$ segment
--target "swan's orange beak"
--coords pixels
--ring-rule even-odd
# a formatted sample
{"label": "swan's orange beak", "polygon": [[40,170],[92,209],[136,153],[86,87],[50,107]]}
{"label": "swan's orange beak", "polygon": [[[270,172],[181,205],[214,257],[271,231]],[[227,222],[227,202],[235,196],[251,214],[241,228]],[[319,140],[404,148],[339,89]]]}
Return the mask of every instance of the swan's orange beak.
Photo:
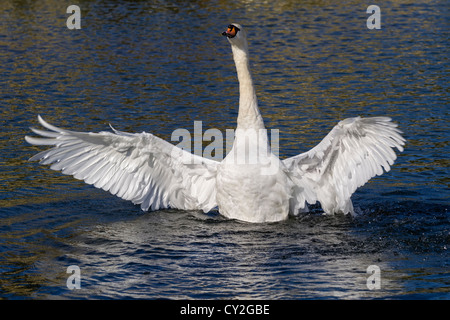
{"label": "swan's orange beak", "polygon": [[227,30],[222,33],[223,36],[227,36],[228,38],[232,38],[236,36],[236,35],[239,30],[240,29],[233,25],[229,25],[227,29]]}

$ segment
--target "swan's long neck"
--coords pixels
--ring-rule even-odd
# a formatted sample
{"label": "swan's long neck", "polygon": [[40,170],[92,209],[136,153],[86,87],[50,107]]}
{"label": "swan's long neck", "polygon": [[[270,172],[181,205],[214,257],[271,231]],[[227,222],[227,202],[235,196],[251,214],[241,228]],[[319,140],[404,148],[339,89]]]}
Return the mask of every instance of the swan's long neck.
{"label": "swan's long neck", "polygon": [[242,49],[236,46],[232,46],[233,55],[236,66],[239,83],[240,94],[239,105],[239,109],[237,123],[237,129],[247,129],[251,128],[258,129],[263,129],[264,125],[262,117],[259,111],[256,95],[249,67],[248,51],[246,47]]}

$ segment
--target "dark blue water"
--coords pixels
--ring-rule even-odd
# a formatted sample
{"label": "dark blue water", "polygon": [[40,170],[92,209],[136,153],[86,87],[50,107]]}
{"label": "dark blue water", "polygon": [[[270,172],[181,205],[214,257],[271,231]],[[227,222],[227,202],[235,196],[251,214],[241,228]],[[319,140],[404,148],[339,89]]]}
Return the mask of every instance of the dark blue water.
{"label": "dark blue water", "polygon": [[[367,30],[367,2],[349,1],[332,4],[319,1],[266,3],[203,1],[81,1],[81,30],[69,30],[66,25],[68,3],[57,1],[1,1],[0,22],[0,182],[0,299],[94,298],[283,299],[448,299],[450,295],[449,256],[450,237],[449,194],[449,32],[449,7],[446,1],[383,2],[381,6],[381,30]],[[340,119],[356,116],[390,116],[398,123],[408,142],[389,173],[373,179],[353,195],[353,202],[359,216],[322,216],[319,206],[313,206],[310,213],[278,223],[252,224],[228,220],[213,212],[208,214],[172,210],[144,213],[139,207],[27,160],[42,148],[28,146],[23,139],[31,126],[37,126],[37,113],[53,124],[80,131],[107,131],[109,122],[121,131],[154,133],[168,141],[177,128],[193,129],[194,121],[202,121],[203,130],[234,128],[237,114],[238,87],[229,44],[220,34],[231,21],[247,26],[253,75],[266,127],[280,130],[280,156],[284,158],[307,150],[319,142]],[[81,289],[69,290],[66,284],[70,264],[80,267]],[[380,289],[369,290],[367,267],[377,265],[380,271]]]}

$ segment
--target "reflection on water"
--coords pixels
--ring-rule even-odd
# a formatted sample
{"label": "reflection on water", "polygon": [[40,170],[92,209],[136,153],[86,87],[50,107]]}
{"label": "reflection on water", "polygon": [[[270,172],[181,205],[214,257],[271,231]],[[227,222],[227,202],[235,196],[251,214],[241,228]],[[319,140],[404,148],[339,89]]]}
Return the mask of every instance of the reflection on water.
{"label": "reflection on water", "polygon": [[[235,2],[232,9],[227,1],[171,1],[145,2],[79,1],[82,12],[82,30],[66,29],[66,4],[52,0],[32,2],[1,1],[0,24],[0,127],[0,178],[0,297],[11,298],[268,298],[448,298],[449,195],[448,70],[448,6],[442,1],[394,1],[381,4],[382,30],[366,29],[366,4],[350,0],[335,4],[319,1]],[[167,211],[143,214],[134,206],[26,160],[41,149],[25,145],[23,138],[39,113],[52,123],[82,131],[106,131],[109,123],[122,131],[153,132],[168,141],[175,128],[193,129],[193,122],[202,120],[203,130],[234,128],[237,114],[238,88],[229,45],[219,34],[230,21],[241,23],[248,28],[252,70],[266,127],[280,129],[280,156],[287,157],[307,150],[319,142],[340,119],[355,116],[391,115],[403,131],[408,143],[389,174],[377,178],[356,193],[353,200],[361,214],[358,218],[321,216],[317,207],[308,215],[277,224],[251,225],[222,219],[219,215]],[[82,290],[69,291],[65,285],[67,265],[79,265],[82,272]],[[382,270],[382,290],[369,291],[366,286],[366,266],[377,264]]]}
{"label": "reflection on water", "polygon": [[[119,207],[106,213],[105,221],[89,221],[82,219],[64,227],[65,231],[56,228],[37,238],[36,244],[27,243],[20,259],[11,256],[8,261],[17,265],[4,287],[5,293],[43,298],[55,298],[60,295],[75,298],[231,298],[272,299],[295,298],[365,298],[415,296],[445,297],[446,272],[445,250],[442,244],[448,235],[434,233],[446,224],[446,212],[436,212],[436,222],[416,226],[407,220],[415,218],[412,214],[400,216],[386,212],[365,215],[356,221],[349,217],[324,217],[315,213],[280,223],[256,225],[227,220],[213,214],[187,213],[171,210],[141,215],[124,215],[131,207],[117,203]],[[78,265],[82,272],[81,290],[69,291],[65,286],[67,265]],[[376,264],[382,269],[382,290],[369,291],[366,286],[368,266]],[[106,208],[97,208],[98,201],[94,201],[91,208],[79,206],[101,214]],[[68,213],[81,215],[77,209],[70,209]],[[422,240],[417,242],[417,234],[421,234]],[[49,247],[50,251],[44,253],[44,249]]]}

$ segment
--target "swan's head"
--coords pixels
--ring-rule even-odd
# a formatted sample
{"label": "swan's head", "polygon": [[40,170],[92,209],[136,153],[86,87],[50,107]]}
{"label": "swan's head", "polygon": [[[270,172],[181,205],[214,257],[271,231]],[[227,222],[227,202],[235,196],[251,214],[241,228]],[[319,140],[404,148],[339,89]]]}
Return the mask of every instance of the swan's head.
{"label": "swan's head", "polygon": [[227,37],[230,43],[235,46],[242,48],[246,48],[247,46],[246,33],[242,26],[236,23],[233,23],[228,26],[227,30],[222,33],[222,35]]}

